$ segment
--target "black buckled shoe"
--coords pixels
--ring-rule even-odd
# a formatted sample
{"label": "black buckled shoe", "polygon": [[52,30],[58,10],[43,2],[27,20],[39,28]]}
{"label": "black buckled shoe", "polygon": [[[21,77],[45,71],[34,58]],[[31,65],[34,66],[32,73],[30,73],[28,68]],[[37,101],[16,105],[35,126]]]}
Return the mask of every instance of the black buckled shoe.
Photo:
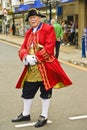
{"label": "black buckled shoe", "polygon": [[30,120],[30,116],[31,115],[23,116],[22,112],[17,118],[12,119],[12,122],[16,122],[25,121],[30,121],[31,119]]}
{"label": "black buckled shoe", "polygon": [[41,127],[45,125],[46,123],[47,125],[47,118],[46,120],[44,116],[39,116],[39,118],[35,125],[35,127]]}

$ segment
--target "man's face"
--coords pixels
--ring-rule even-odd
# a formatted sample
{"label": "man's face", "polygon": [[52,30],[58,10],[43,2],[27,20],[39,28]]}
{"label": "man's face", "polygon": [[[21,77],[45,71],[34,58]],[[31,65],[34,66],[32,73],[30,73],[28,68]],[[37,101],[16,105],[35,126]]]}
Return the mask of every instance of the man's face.
{"label": "man's face", "polygon": [[41,21],[41,17],[39,17],[35,15],[34,16],[30,16],[29,18],[29,22],[32,27],[34,28],[38,26]]}

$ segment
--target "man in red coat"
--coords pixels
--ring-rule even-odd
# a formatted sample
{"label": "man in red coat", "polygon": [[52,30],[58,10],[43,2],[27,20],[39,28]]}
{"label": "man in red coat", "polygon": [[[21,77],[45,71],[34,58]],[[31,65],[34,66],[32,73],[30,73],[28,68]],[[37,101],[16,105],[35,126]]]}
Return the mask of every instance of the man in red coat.
{"label": "man in red coat", "polygon": [[52,88],[60,88],[71,85],[72,83],[60,65],[60,64],[56,58],[54,56],[54,51],[56,40],[55,32],[53,27],[52,26],[45,23],[42,23],[42,19],[40,19],[46,17],[43,15],[37,10],[33,8],[29,10],[26,21],[29,21],[31,27],[26,33],[24,41],[19,51],[19,56],[21,60],[24,63],[25,67],[22,74],[19,79],[17,83],[16,88],[21,88],[23,85],[22,96],[24,103],[24,108],[22,113],[16,118],[12,119],[12,122],[28,121],[31,120],[30,115],[30,110],[32,101],[38,90],[40,87],[40,96],[42,100],[42,111],[37,122],[36,121],[35,127],[39,127],[44,126],[47,122],[48,116],[48,112],[51,96],[52,98]]}

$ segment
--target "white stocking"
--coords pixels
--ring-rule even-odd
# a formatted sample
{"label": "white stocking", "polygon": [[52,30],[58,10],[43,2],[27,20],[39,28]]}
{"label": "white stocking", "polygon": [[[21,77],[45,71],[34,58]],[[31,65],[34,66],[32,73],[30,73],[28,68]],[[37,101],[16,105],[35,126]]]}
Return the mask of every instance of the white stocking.
{"label": "white stocking", "polygon": [[50,101],[50,99],[42,99],[42,114],[41,115],[45,117],[47,120],[48,116],[48,112]]}
{"label": "white stocking", "polygon": [[24,99],[24,103],[23,116],[25,116],[30,115],[30,111],[31,105],[33,99]]}

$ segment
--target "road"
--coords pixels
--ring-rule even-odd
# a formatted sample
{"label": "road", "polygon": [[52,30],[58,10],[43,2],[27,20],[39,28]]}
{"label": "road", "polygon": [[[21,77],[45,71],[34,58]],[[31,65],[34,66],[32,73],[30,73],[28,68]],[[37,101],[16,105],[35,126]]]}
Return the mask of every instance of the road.
{"label": "road", "polygon": [[[59,89],[58,90],[56,89],[53,90],[53,97],[51,101],[49,115],[49,120],[54,121],[50,124],[49,124],[39,129],[44,130],[87,130],[87,118],[85,119],[70,120],[69,117],[73,117],[78,116],[87,115],[87,87],[87,71],[79,69],[78,67],[78,69],[72,66],[66,65],[63,63],[61,63],[62,66],[67,73],[69,75],[73,82],[73,85],[70,87]],[[13,123],[12,124],[11,119],[16,116],[22,112],[22,107],[23,105],[21,97],[21,90],[19,90],[15,89],[15,85],[20,74],[23,68],[23,64],[20,61],[17,52],[18,52],[18,48],[7,44],[1,43],[0,44],[0,130],[18,130],[16,129],[25,130],[32,130],[37,129],[32,126],[28,126],[23,128],[16,128],[15,125],[21,124],[19,123]],[[40,116],[41,106],[41,100],[39,97],[39,92],[38,92],[33,102],[31,112],[31,122],[33,122],[37,121],[39,114]]]}

